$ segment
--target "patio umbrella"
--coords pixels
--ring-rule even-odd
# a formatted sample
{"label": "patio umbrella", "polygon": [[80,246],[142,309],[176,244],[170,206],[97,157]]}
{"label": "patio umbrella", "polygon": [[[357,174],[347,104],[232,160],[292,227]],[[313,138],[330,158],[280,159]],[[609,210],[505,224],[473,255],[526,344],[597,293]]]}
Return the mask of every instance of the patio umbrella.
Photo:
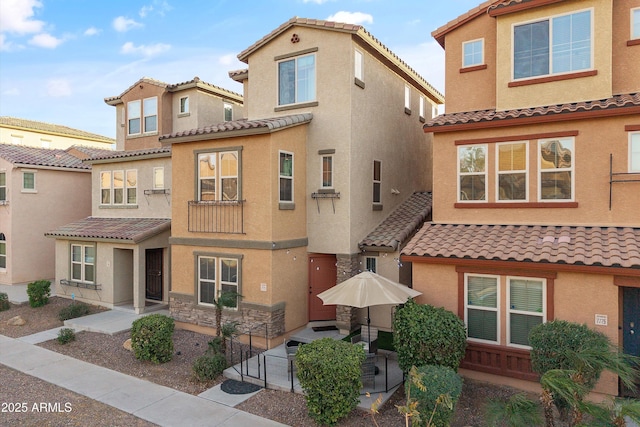
{"label": "patio umbrella", "polygon": [[367,326],[369,330],[369,340],[371,339],[370,328],[370,316],[369,307],[377,305],[398,304],[406,303],[407,299],[423,294],[404,285],[395,282],[377,274],[369,271],[365,271],[358,274],[331,288],[319,294],[318,297],[323,300],[324,305],[332,305],[336,304],[362,308],[367,307]]}

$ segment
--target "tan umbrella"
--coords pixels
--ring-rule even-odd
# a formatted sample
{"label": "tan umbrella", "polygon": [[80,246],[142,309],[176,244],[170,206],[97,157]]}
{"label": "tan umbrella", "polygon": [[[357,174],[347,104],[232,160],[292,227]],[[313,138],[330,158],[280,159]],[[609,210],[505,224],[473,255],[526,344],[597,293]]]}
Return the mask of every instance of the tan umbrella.
{"label": "tan umbrella", "polygon": [[369,307],[377,305],[398,304],[403,304],[409,299],[423,294],[404,285],[395,282],[377,274],[369,271],[365,271],[358,274],[331,288],[319,294],[318,297],[323,300],[324,305],[332,305],[336,304],[361,308],[367,307],[367,325],[370,329],[370,318]]}

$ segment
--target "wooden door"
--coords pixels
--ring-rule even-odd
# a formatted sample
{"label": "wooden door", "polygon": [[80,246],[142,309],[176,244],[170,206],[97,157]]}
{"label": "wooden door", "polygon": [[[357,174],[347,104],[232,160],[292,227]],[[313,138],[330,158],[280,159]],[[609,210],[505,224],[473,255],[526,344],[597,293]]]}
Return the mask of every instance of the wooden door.
{"label": "wooden door", "polygon": [[336,305],[330,305],[325,306],[322,301],[317,295],[330,288],[336,285],[337,271],[336,265],[337,261],[335,255],[319,254],[311,254],[308,260],[309,276],[309,320],[313,321],[332,320],[336,319]]}
{"label": "wooden door", "polygon": [[146,293],[145,298],[151,300],[163,301],[163,251],[162,247],[157,249],[147,249],[145,255],[146,261],[145,265],[146,271]]}

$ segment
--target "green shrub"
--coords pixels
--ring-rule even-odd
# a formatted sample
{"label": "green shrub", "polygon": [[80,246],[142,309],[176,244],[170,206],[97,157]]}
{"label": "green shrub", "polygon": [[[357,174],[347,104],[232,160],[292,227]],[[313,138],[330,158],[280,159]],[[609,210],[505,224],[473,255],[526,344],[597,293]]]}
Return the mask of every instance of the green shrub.
{"label": "green shrub", "polygon": [[208,342],[208,347],[207,351],[213,354],[220,353],[225,353],[224,348],[224,338],[221,336],[217,336]]}
{"label": "green shrub", "polygon": [[324,338],[299,347],[296,356],[296,364],[298,371],[298,378],[304,391],[310,417],[320,424],[327,425],[335,425],[339,419],[344,417],[357,407],[361,385],[361,365],[365,358],[364,350],[359,346],[355,346],[340,340]]}
{"label": "green shrub", "polygon": [[447,366],[457,371],[460,363],[464,356],[466,347],[466,330],[463,321],[453,313],[442,308],[436,308],[430,305],[421,305],[412,300],[408,300],[404,307],[398,309],[393,322],[394,336],[394,346],[398,354],[398,362],[401,369],[407,373],[412,366],[434,365]]}
{"label": "green shrub", "polygon": [[543,421],[540,403],[529,399],[525,393],[519,393],[512,396],[506,401],[498,399],[490,399],[485,407],[485,420],[487,425],[496,426],[518,427],[523,426],[537,426],[542,425]]}
{"label": "green shrub", "polygon": [[173,342],[172,337],[174,329],[174,320],[170,317],[159,314],[151,314],[138,319],[133,322],[131,332],[131,341],[132,349],[136,358],[140,360],[148,360],[157,363],[162,363],[170,361],[173,355]]}
{"label": "green shrub", "polygon": [[196,359],[192,367],[195,377],[200,381],[205,381],[214,379],[222,373],[227,366],[227,360],[223,353],[208,353]]}
{"label": "green shrub", "polygon": [[27,292],[29,299],[29,303],[31,307],[40,307],[46,305],[48,301],[50,294],[50,281],[46,280],[40,280],[27,284]]}
{"label": "green shrub", "polygon": [[0,292],[0,311],[4,311],[9,309],[10,307],[10,302],[9,302],[7,293],[2,292],[1,294]]}
{"label": "green shrub", "polygon": [[[417,408],[422,422],[427,422],[431,417],[431,427],[449,426],[453,418],[456,403],[462,391],[462,378],[451,368],[444,366],[427,365],[418,368],[418,375],[422,375],[422,382],[424,389],[419,388],[412,382],[407,382],[406,386],[406,394],[417,400],[418,404]],[[444,399],[439,399],[441,395],[448,395],[451,403],[451,407],[438,403]]]}
{"label": "green shrub", "polygon": [[63,345],[75,340],[75,333],[73,329],[67,328],[62,328],[59,332],[58,334],[57,341],[61,344]]}
{"label": "green shrub", "polygon": [[82,303],[76,303],[74,302],[68,306],[61,309],[58,314],[59,321],[63,321],[83,316],[89,314],[89,305]]}

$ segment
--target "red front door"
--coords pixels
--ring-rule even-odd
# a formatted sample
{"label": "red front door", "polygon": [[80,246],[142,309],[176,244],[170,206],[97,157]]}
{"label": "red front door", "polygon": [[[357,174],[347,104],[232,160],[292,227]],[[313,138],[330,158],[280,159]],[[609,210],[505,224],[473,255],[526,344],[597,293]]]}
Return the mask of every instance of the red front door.
{"label": "red front door", "polygon": [[330,288],[336,285],[337,269],[336,265],[337,261],[335,255],[319,254],[311,254],[308,259],[309,275],[309,321],[334,320],[336,317],[336,305],[331,305],[325,306],[322,301],[317,295]]}

